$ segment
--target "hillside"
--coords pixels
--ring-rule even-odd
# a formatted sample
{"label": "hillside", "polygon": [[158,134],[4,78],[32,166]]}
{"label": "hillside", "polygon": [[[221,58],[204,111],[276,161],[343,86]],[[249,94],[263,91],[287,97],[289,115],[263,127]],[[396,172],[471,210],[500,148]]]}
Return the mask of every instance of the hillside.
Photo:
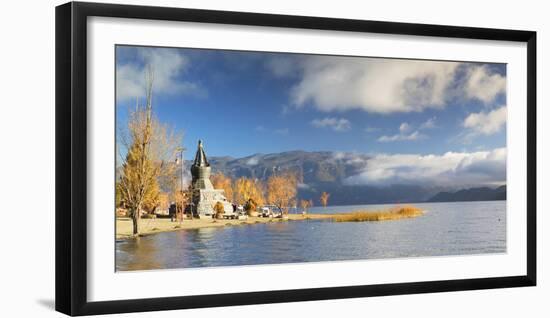
{"label": "hillside", "polygon": [[428,200],[430,202],[442,202],[465,201],[481,201],[502,200],[506,200],[506,185],[494,189],[486,187],[482,187],[474,188],[464,189],[454,192],[440,192]]}
{"label": "hillside", "polygon": [[209,157],[214,172],[220,171],[233,178],[246,177],[257,178],[265,182],[274,172],[289,170],[294,171],[302,181],[299,187],[298,195],[300,199],[312,199],[318,206],[320,194],[324,191],[331,193],[329,205],[371,204],[384,203],[417,202],[424,201],[443,189],[439,188],[429,188],[413,185],[391,185],[382,187],[378,186],[350,185],[345,184],[346,178],[362,173],[368,162],[370,156],[359,154],[352,154],[348,153],[292,151],[272,154],[259,154],[237,159],[229,157]]}
{"label": "hillside", "polygon": [[[256,178],[265,182],[274,172],[291,170],[295,172],[301,181],[298,187],[298,198],[308,200],[312,199],[315,205],[319,205],[320,194],[324,191],[331,193],[329,205],[347,205],[418,202],[473,201],[488,200],[506,200],[506,186],[493,189],[486,187],[471,188],[455,191],[456,189],[433,186],[402,184],[394,184],[382,186],[368,185],[347,185],[345,179],[360,174],[366,167],[370,158],[369,155],[349,153],[323,152],[290,151],[281,153],[263,154],[256,154],[242,158],[224,157],[208,157],[213,173],[220,171],[234,179],[241,177]],[[188,180],[190,176],[189,169],[192,161],[186,160],[184,174]],[[161,181],[161,186],[164,191],[169,191],[168,182]],[[182,172],[177,171],[177,176]]]}

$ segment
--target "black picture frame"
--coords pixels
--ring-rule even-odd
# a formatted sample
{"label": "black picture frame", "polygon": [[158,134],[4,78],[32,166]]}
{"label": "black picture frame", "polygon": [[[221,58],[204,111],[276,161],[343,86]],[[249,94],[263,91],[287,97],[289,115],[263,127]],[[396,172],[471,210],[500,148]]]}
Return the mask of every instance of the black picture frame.
{"label": "black picture frame", "polygon": [[[56,215],[56,289],[55,304],[56,310],[69,315],[84,315],[163,310],[272,303],[392,295],[426,293],[527,286],[536,286],[536,32],[511,30],[357,20],[190,9],[176,8],[72,2],[56,7]],[[526,42],[527,48],[527,187],[527,274],[522,276],[450,280],[341,287],[285,290],[124,300],[91,302],[87,301],[87,222],[86,218],[87,196],[87,70],[87,18],[92,16],[156,20],[200,22],[210,23],[343,31],[422,36]]]}

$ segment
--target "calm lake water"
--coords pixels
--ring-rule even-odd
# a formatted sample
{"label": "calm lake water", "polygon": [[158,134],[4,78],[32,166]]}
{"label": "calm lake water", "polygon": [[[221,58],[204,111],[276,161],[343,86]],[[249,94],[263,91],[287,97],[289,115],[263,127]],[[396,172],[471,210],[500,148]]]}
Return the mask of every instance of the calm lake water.
{"label": "calm lake water", "polygon": [[[135,270],[242,265],[287,263],[430,256],[459,255],[506,252],[506,201],[425,203],[414,205],[426,210],[426,214],[417,218],[377,222],[349,222],[341,223],[317,220],[296,221],[179,231],[161,233],[143,237],[138,240],[121,240],[116,242],[116,270]],[[309,213],[330,213],[387,208],[394,205],[362,205],[358,206],[339,206],[309,209]]]}

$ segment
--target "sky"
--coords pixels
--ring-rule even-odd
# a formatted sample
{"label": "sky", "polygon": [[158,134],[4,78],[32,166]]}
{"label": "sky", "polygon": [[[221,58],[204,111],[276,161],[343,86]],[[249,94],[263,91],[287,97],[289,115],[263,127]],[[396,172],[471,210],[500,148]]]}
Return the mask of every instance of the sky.
{"label": "sky", "polygon": [[153,110],[158,119],[184,134],[184,146],[191,150],[186,156],[192,156],[198,139],[202,139],[208,156],[244,157],[259,153],[275,153],[294,150],[317,151],[331,151],[351,159],[357,154],[367,154],[373,157],[364,172],[347,180],[355,184],[412,181],[423,177],[432,182],[484,184],[500,184],[505,182],[506,148],[506,64],[496,64],[297,54],[191,49],[116,46],[116,113],[118,126],[126,122],[128,110],[135,107],[136,99],[144,99],[145,65],[150,64],[154,69]]}

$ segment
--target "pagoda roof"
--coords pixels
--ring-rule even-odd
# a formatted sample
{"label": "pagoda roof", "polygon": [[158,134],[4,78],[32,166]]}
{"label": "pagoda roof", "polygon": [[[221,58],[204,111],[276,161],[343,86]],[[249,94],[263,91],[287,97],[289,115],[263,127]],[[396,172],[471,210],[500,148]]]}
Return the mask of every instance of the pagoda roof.
{"label": "pagoda roof", "polygon": [[206,167],[210,166],[210,164],[209,164],[203,147],[202,140],[199,140],[198,142],[198,146],[197,150],[193,164],[193,166]]}

